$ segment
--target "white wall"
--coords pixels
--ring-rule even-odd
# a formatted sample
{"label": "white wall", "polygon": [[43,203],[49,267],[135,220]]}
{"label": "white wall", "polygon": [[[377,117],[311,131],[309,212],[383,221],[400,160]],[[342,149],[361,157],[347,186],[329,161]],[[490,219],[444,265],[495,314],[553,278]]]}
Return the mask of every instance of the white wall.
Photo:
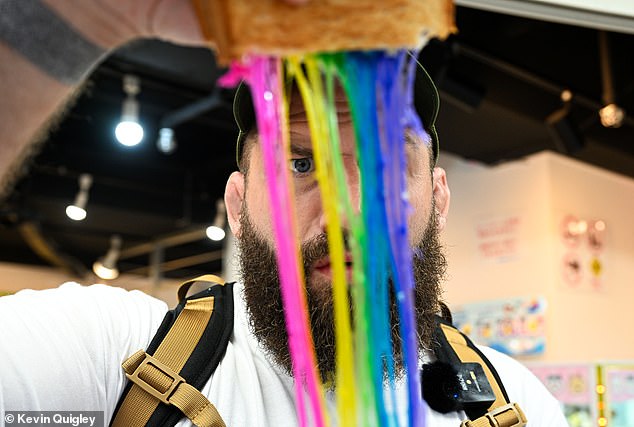
{"label": "white wall", "polygon": [[[606,222],[606,247],[597,256],[603,263],[600,286],[597,290],[589,284],[588,273],[574,289],[558,276],[555,290],[552,294],[553,309],[557,309],[556,321],[552,322],[552,333],[556,339],[555,356],[566,355],[568,359],[583,360],[589,358],[634,359],[634,332],[630,329],[634,322],[634,180],[557,156],[551,156],[547,159],[553,184],[552,209],[554,220],[568,213],[574,213],[583,219],[600,219]],[[555,244],[559,257],[554,262],[560,262],[564,253],[569,251],[559,238]],[[581,260],[586,266],[589,261],[586,251],[578,251],[583,255]],[[576,348],[573,353],[568,348]],[[559,224],[552,224],[558,229]]]}
{"label": "white wall", "polygon": [[[548,302],[546,351],[541,361],[591,361],[599,359],[634,359],[634,340],[628,326],[634,324],[634,224],[631,220],[634,209],[634,180],[575,161],[553,153],[544,152],[522,160],[493,167],[468,162],[445,153],[440,156],[440,165],[447,170],[452,199],[447,228],[443,235],[448,254],[449,272],[445,296],[450,305],[510,297],[545,296]],[[582,255],[583,279],[573,286],[563,277],[563,257],[572,250],[563,243],[561,222],[568,213],[584,219],[603,219],[607,225],[605,249],[598,255],[603,268],[598,276],[593,276],[588,263],[589,252],[584,246],[574,250]],[[484,240],[476,232],[489,224],[504,224],[510,217],[516,225],[512,232],[502,234],[502,238],[513,241],[514,245],[499,256],[487,256],[479,249]]]}

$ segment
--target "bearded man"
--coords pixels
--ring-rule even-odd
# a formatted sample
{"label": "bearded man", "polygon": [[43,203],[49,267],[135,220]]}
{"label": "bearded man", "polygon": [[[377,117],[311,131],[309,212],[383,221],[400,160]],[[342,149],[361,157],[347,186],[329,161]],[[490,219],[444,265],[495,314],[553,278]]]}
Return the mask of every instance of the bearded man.
{"label": "bearded man", "polygon": [[[86,287],[70,283],[56,289],[37,292],[27,291],[0,298],[0,410],[7,425],[15,420],[13,411],[100,412],[102,422],[109,422],[127,381],[120,364],[141,348],[146,350],[168,309],[164,303],[141,293],[100,285]],[[34,132],[53,114],[105,52],[139,36],[167,36],[176,41],[203,44],[190,3],[181,0],[159,1],[146,0],[85,2],[20,0],[17,7],[5,7],[11,0],[0,0],[0,85],[4,100],[10,107],[0,113],[0,173],[5,179],[30,149]],[[229,427],[298,426],[294,396],[295,380],[292,376],[275,260],[271,218],[258,135],[239,92],[237,119],[242,132],[238,142],[240,170],[229,177],[225,197],[229,223],[239,242],[242,280],[234,286],[234,325],[221,361],[201,391]],[[434,126],[437,104],[436,92],[429,78],[422,73],[423,88],[416,91],[417,110],[430,139],[407,134],[407,181],[413,213],[408,223],[415,256],[414,261],[416,284],[415,303],[422,360],[434,360],[430,339],[434,316],[440,309],[440,281],[446,264],[437,237],[445,227],[450,198],[445,171],[435,166],[438,149]],[[320,373],[327,379],[335,370],[330,264],[319,188],[315,180],[310,138],[305,113],[297,95],[292,95],[290,108],[291,160],[298,231],[301,239],[310,315]],[[490,349],[481,349],[497,370],[511,400],[520,403],[532,427],[566,425],[558,404],[531,373],[517,362]],[[359,179],[351,118],[344,96],[339,91],[337,101],[341,146],[350,200],[359,205]],[[467,417],[463,410],[442,414],[429,409],[426,423],[430,427],[456,427]],[[331,389],[326,396],[328,410],[334,412],[334,394]],[[24,42],[33,35],[50,49]],[[73,55],[57,58],[54,53],[73,48]],[[192,425],[188,418],[181,420],[179,426]]]}
{"label": "bearded man", "polygon": [[[292,372],[271,224],[270,209],[257,131],[254,127],[254,116],[251,99],[245,87],[241,85],[236,96],[234,112],[241,131],[238,141],[238,163],[240,170],[229,177],[225,197],[230,227],[238,239],[241,279],[252,331],[272,358],[288,373]],[[303,104],[297,91],[293,88],[289,110],[290,148],[291,152],[290,167],[293,184],[299,236],[306,280],[306,294],[317,360],[322,379],[332,378],[335,370],[335,338],[332,288],[325,215],[322,209],[320,192],[316,180],[310,133]],[[417,256],[413,258],[415,281],[415,308],[421,346],[428,348],[435,316],[439,311],[440,281],[445,269],[445,262],[438,236],[446,221],[450,195],[443,169],[434,167],[437,153],[437,139],[433,122],[437,111],[432,107],[422,114],[430,131],[428,135],[416,135],[408,129],[406,135],[407,180],[414,214],[410,217],[411,243]],[[358,213],[360,190],[352,118],[343,89],[338,85],[335,94],[343,162],[347,175],[348,193]],[[437,98],[436,89],[422,67],[417,80],[418,98]],[[394,302],[391,306],[393,341],[397,346],[401,341],[397,321],[397,310]],[[352,262],[346,262],[348,283],[352,275]],[[400,353],[396,352],[397,369],[402,367]],[[352,259],[349,249],[344,258]],[[343,229],[346,240],[350,230]]]}

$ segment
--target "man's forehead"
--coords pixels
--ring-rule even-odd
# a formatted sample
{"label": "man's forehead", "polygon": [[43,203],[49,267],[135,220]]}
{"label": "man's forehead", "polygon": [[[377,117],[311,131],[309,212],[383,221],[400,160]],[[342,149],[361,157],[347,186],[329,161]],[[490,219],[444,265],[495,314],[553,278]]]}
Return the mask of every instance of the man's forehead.
{"label": "man's forehead", "polygon": [[[289,120],[291,123],[296,122],[306,122],[306,109],[304,103],[297,87],[294,85],[291,91],[289,107]],[[335,84],[334,102],[337,113],[339,123],[351,123],[352,119],[348,101],[344,91],[340,84]]]}
{"label": "man's forehead", "polygon": [[[311,137],[304,103],[296,82],[295,82],[288,88],[289,96],[289,110],[288,115],[292,149],[295,154],[309,154],[310,150],[300,153],[303,148],[311,145]],[[345,91],[338,81],[335,85],[334,102],[337,111],[339,130],[342,138],[341,142],[354,142],[353,122],[349,104]],[[408,128],[405,131],[405,141],[409,150],[413,150],[412,153],[418,153],[426,157],[429,156],[428,150],[420,150],[421,148],[428,147],[431,141],[428,134],[419,135],[414,129]],[[252,132],[253,140],[258,142],[257,132]]]}

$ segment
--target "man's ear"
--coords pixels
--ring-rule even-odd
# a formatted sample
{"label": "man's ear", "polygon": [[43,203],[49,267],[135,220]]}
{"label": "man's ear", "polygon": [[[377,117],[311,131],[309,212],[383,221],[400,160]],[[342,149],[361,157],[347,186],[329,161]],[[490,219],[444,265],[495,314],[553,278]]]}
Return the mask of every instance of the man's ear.
{"label": "man's ear", "polygon": [[236,171],[231,174],[226,185],[224,199],[227,212],[228,223],[233,234],[238,238],[240,237],[240,215],[241,213],[245,195],[245,178],[243,173]]}
{"label": "man's ear", "polygon": [[443,230],[446,224],[446,219],[448,214],[450,202],[450,190],[448,186],[446,174],[445,170],[439,167],[435,167],[433,173],[433,194],[437,216],[439,230]]}

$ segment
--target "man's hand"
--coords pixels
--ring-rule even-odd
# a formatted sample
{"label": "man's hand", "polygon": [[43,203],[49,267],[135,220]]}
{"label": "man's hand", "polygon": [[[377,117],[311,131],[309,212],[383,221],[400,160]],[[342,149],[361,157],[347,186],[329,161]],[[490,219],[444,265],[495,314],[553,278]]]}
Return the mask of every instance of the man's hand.
{"label": "man's hand", "polygon": [[85,1],[63,0],[44,0],[48,7],[60,15],[85,37],[94,43],[106,49],[113,49],[135,38],[154,37],[163,39],[178,43],[192,45],[202,45],[204,42],[191,0],[97,0]]}
{"label": "man's hand", "polygon": [[[205,44],[194,8],[191,0],[96,0],[86,1],[64,0],[44,0],[48,6],[70,21],[80,32],[97,44],[107,48],[112,48],[131,39],[141,37],[151,37],[163,39],[180,44],[191,45],[201,45]],[[294,5],[306,4],[310,0],[277,0]]]}
{"label": "man's hand", "polygon": [[[146,35],[166,39],[177,43],[194,45],[204,43],[203,37],[199,28],[198,19],[195,14],[190,0],[183,2],[183,0],[144,0],[137,3],[144,4],[145,10],[153,12],[145,15],[147,18],[144,26],[147,31]],[[308,3],[309,0],[277,0],[293,5],[300,5]],[[134,5],[138,2],[132,2]]]}

